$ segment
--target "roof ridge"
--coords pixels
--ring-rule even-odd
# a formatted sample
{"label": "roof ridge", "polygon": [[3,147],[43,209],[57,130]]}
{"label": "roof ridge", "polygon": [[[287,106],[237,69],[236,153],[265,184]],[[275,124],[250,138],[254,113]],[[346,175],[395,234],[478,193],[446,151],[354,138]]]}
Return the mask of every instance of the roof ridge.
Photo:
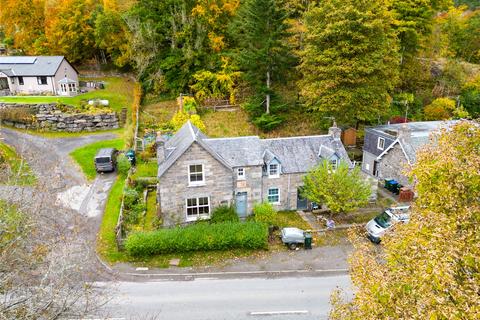
{"label": "roof ridge", "polygon": [[216,138],[212,137],[212,138],[209,137],[205,139],[203,139],[204,141],[213,140],[232,140],[236,139],[253,138],[258,138],[261,140],[264,140],[259,138],[260,137],[258,136],[240,136],[238,137],[224,137]]}
{"label": "roof ridge", "polygon": [[293,139],[310,138],[326,137],[330,137],[332,135],[326,134],[322,135],[316,135],[304,136],[300,136],[284,137],[272,138],[260,139],[265,141],[274,140],[280,140]]}

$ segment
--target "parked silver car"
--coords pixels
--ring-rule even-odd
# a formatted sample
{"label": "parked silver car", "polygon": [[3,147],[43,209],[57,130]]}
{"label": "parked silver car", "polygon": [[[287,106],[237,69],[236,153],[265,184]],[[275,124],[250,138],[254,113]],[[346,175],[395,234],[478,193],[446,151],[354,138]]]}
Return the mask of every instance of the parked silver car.
{"label": "parked silver car", "polygon": [[407,223],[410,217],[409,212],[410,206],[403,206],[397,207],[387,208],[385,211],[368,222],[366,226],[367,235],[370,240],[375,243],[380,243],[382,236],[395,224],[399,222]]}
{"label": "parked silver car", "polygon": [[115,170],[117,162],[117,157],[118,151],[114,148],[101,148],[97,153],[94,159],[95,167],[96,171],[99,172],[111,172]]}

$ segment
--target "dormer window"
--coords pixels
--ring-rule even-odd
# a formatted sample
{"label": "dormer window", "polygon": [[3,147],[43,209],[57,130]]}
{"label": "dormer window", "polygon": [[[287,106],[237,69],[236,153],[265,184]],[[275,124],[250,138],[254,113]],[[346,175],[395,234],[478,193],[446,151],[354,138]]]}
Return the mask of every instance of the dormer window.
{"label": "dormer window", "polygon": [[204,175],[203,165],[201,164],[196,164],[194,165],[189,165],[188,170],[189,168],[189,185],[192,186],[204,185],[205,184]]}
{"label": "dormer window", "polygon": [[379,137],[377,143],[377,148],[381,150],[384,150],[385,143],[385,139],[381,137]]}
{"label": "dormer window", "polygon": [[237,168],[237,179],[240,180],[245,180],[245,169],[243,168]]}
{"label": "dormer window", "polygon": [[275,163],[272,163],[268,165],[268,176],[271,177],[279,177],[280,171],[280,165]]}
{"label": "dormer window", "polygon": [[338,166],[338,160],[336,159],[331,159],[330,162],[330,164],[333,170],[336,170]]}

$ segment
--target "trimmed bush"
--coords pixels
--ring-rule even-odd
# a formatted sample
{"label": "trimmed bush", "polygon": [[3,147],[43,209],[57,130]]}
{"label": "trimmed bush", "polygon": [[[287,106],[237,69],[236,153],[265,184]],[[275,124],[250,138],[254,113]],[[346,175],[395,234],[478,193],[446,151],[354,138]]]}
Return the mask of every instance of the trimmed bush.
{"label": "trimmed bush", "polygon": [[230,206],[223,205],[223,206],[216,207],[212,213],[212,216],[210,220],[211,223],[217,223],[230,221],[233,222],[238,222],[239,220],[238,216],[234,208]]}
{"label": "trimmed bush", "polygon": [[126,177],[131,166],[130,162],[125,155],[126,154],[120,154],[117,158],[117,170],[120,176]]}
{"label": "trimmed bush", "polygon": [[269,225],[273,225],[275,223],[277,214],[276,210],[273,207],[270,203],[266,202],[262,203],[256,203],[253,209],[255,220],[257,222],[265,223]]}
{"label": "trimmed bush", "polygon": [[174,253],[194,251],[201,251],[224,250],[239,248],[248,249],[266,249],[268,244],[267,242],[268,232],[266,225],[260,223],[252,222],[238,223],[240,222],[224,222],[215,224],[197,224],[186,227],[179,227],[171,229],[165,229],[152,232],[145,232],[133,233],[128,236],[125,242],[125,248],[130,255],[135,256],[148,256],[167,253]]}

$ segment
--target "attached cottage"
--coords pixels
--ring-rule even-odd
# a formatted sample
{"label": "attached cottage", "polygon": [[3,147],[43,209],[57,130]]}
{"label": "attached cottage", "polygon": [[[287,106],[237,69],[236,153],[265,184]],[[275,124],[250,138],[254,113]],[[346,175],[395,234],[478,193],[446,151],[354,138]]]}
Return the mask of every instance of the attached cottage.
{"label": "attached cottage", "polygon": [[414,122],[386,125],[368,128],[365,131],[365,138],[363,152],[362,171],[370,175],[379,179],[394,179],[404,186],[411,186],[409,179],[405,176],[404,171],[408,166],[413,165],[416,161],[416,155],[418,151],[430,141],[430,137],[433,132],[454,125],[458,121],[431,121],[427,122]]}
{"label": "attached cottage", "polygon": [[29,95],[46,95],[44,94],[66,96],[77,95],[79,87],[78,73],[74,67],[62,56],[0,56],[0,95],[16,95],[20,94]]}
{"label": "attached cottage", "polygon": [[255,203],[265,201],[272,203],[279,210],[307,209],[308,202],[300,194],[303,183],[302,178],[307,171],[325,159],[336,166],[341,161],[352,164],[340,139],[341,131],[337,126],[330,128],[328,135],[267,139],[261,139],[257,136],[252,136],[229,138],[209,138],[188,121],[173,137],[167,140],[161,137],[157,138],[158,174],[158,201],[164,224],[168,226],[208,218],[215,207],[222,205],[234,205],[239,216],[243,218],[250,214]]}

